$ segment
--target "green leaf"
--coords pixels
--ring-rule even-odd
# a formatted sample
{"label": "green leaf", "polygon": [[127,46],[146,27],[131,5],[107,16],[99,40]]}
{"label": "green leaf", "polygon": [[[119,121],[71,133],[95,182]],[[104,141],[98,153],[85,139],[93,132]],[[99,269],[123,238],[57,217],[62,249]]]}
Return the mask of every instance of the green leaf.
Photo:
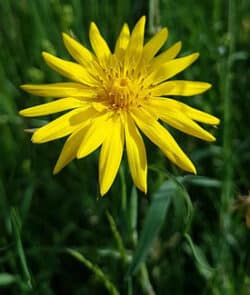
{"label": "green leaf", "polygon": [[195,260],[195,264],[196,264],[198,270],[202,276],[208,280],[209,278],[210,280],[214,273],[214,268],[213,268],[209,265],[205,256],[200,247],[199,247],[194,244],[190,235],[186,233],[184,236],[192,252],[193,256]]}
{"label": "green leaf", "polygon": [[134,274],[139,268],[144,261],[152,245],[160,230],[163,223],[172,198],[174,196],[178,193],[180,187],[175,181],[170,179],[170,180],[165,181],[158,191],[154,194],[153,194],[151,203],[147,213],[143,227],[135,253],[128,271],[128,275]]}
{"label": "green leaf", "polygon": [[17,279],[15,278],[17,277],[9,273],[0,273],[0,287],[2,286],[4,287],[14,283],[14,281],[15,283]]}
{"label": "green leaf", "polygon": [[220,188],[221,186],[221,181],[214,179],[203,176],[189,175],[182,177],[180,181],[185,184],[185,183],[200,186],[207,187],[211,187]]}

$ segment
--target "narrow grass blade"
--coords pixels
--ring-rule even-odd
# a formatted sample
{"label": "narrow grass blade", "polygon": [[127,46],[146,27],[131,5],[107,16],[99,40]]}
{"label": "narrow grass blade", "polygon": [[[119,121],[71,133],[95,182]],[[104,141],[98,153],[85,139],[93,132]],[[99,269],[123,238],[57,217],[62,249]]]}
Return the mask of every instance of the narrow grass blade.
{"label": "narrow grass blade", "polygon": [[6,230],[8,233],[10,228],[9,225],[9,207],[7,201],[7,199],[5,191],[4,185],[1,179],[0,180],[0,212],[3,217],[5,225]]}
{"label": "narrow grass blade", "polygon": [[205,256],[200,247],[196,246],[193,242],[192,239],[189,234],[186,233],[184,236],[192,252],[193,256],[195,260],[195,264],[196,264],[198,270],[203,277],[210,280],[214,273],[214,269],[209,265]]}
{"label": "narrow grass blade", "polygon": [[82,254],[75,250],[71,249],[67,249],[67,252],[79,261],[83,263],[87,268],[93,272],[96,276],[104,285],[108,291],[111,295],[118,295],[120,294],[115,286],[97,265],[93,264],[90,260],[86,259]]}
{"label": "narrow grass blade", "polygon": [[11,208],[11,220],[12,230],[16,245],[18,255],[20,260],[21,266],[23,273],[24,279],[26,284],[29,289],[32,289],[31,278],[31,276],[28,267],[24,251],[21,239],[21,222],[19,218],[19,216],[16,209],[15,208]]}
{"label": "narrow grass blade", "polygon": [[195,175],[196,176],[190,175],[189,175],[182,177],[182,178],[181,182],[184,183],[195,185],[197,186],[208,187],[220,188],[221,186],[221,181],[214,179],[203,176],[199,176]]}
{"label": "narrow grass blade", "polygon": [[163,184],[156,193],[152,196],[152,200],[146,216],[145,220],[139,241],[130,267],[128,271],[128,275],[134,274],[139,268],[144,261],[151,247],[153,242],[158,234],[163,223],[170,203],[173,196],[178,193],[179,187],[177,183],[170,179],[163,183]]}
{"label": "narrow grass blade", "polygon": [[[173,198],[174,216],[175,216],[174,221],[175,225],[174,228],[184,233],[188,231],[191,225],[193,214],[193,207],[192,202],[189,195],[184,186],[180,182],[176,182],[179,187],[178,193],[177,197]],[[177,179],[173,179],[174,182]]]}
{"label": "narrow grass blade", "polygon": [[111,230],[115,240],[116,240],[117,246],[120,253],[121,257],[124,263],[125,261],[126,263],[126,252],[125,250],[123,241],[121,236],[119,232],[114,219],[110,213],[108,212],[106,212],[107,216],[110,226]]}

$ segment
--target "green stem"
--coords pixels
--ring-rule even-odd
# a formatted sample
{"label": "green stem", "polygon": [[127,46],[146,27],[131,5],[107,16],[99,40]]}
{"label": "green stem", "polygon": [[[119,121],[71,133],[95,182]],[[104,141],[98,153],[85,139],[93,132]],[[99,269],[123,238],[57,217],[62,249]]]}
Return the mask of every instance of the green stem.
{"label": "green stem", "polygon": [[217,269],[218,269],[218,288],[222,294],[232,294],[227,284],[223,284],[226,280],[230,280],[228,273],[228,269],[225,269],[226,262],[232,259],[229,246],[226,239],[230,231],[231,223],[230,214],[234,187],[233,178],[233,166],[234,166],[232,158],[233,154],[232,140],[233,136],[232,113],[233,108],[232,93],[232,78],[233,56],[235,48],[235,0],[228,0],[229,7],[228,14],[228,45],[229,51],[227,61],[226,59],[224,68],[221,72],[221,86],[222,84],[221,94],[224,99],[223,109],[224,113],[223,136],[223,145],[222,149],[223,155],[223,174],[222,191],[220,209],[220,224],[221,228],[219,246],[219,257]]}
{"label": "green stem", "polygon": [[127,260],[126,253],[126,252],[123,241],[117,227],[115,222],[113,218],[109,212],[106,212],[107,216],[110,226],[112,232],[117,244],[118,249],[120,253],[123,263],[125,264]]}
{"label": "green stem", "polygon": [[158,29],[159,25],[159,0],[149,0],[149,24],[148,26],[149,30],[149,34],[152,35],[156,33]]}
{"label": "green stem", "polygon": [[217,30],[218,32],[219,28],[221,21],[221,0],[214,0],[213,3],[213,25],[216,31]]}
{"label": "green stem", "polygon": [[[134,248],[136,248],[138,241],[137,223],[138,215],[138,198],[137,191],[135,187],[133,187],[130,198],[130,236],[131,236]],[[147,268],[145,263],[142,263],[141,268],[140,266],[139,276],[138,278],[142,288],[144,291],[144,293],[150,295],[154,295],[155,293],[151,283],[150,280]],[[131,291],[132,289],[132,276],[128,276],[128,280],[131,280]],[[128,294],[131,294],[129,289],[128,287]]]}
{"label": "green stem", "polygon": [[126,184],[125,173],[123,165],[121,165],[119,172],[121,180],[121,187],[122,185],[121,195],[122,209],[123,213],[125,213],[127,208],[127,195]]}
{"label": "green stem", "polygon": [[72,249],[67,249],[67,252],[74,257],[79,261],[83,263],[87,268],[93,272],[96,276],[104,285],[108,291],[111,295],[120,295],[120,292],[118,291],[116,287],[109,279],[105,274],[99,267],[99,266],[94,264],[80,253]]}
{"label": "green stem", "polygon": [[230,209],[233,192],[233,164],[232,157],[233,153],[232,142],[232,111],[233,107],[232,98],[232,76],[233,56],[235,48],[235,0],[229,0],[228,25],[229,51],[229,53],[225,68],[225,77],[222,77],[222,81],[224,81],[223,93],[224,101],[224,114],[223,137],[223,144],[224,170],[223,168],[224,175],[222,191],[221,206],[221,225],[224,230],[228,227],[229,219],[228,213]]}
{"label": "green stem", "polygon": [[133,245],[135,247],[137,243],[138,239],[137,227],[138,209],[138,197],[136,188],[133,186],[130,199],[130,234]]}
{"label": "green stem", "polygon": [[151,284],[149,277],[148,271],[145,263],[143,263],[140,269],[140,281],[143,289],[145,293],[145,294],[150,295],[154,295],[156,294]]}
{"label": "green stem", "polygon": [[129,295],[133,295],[133,288],[132,279],[130,276],[127,280],[128,284],[127,282],[127,294]]}

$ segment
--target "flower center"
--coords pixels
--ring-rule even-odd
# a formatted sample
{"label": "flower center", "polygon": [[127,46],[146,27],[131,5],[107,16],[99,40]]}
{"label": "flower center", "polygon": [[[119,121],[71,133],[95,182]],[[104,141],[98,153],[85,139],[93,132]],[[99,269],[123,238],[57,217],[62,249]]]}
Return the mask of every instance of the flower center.
{"label": "flower center", "polygon": [[117,78],[119,79],[114,79],[109,90],[108,94],[108,98],[110,103],[113,108],[126,108],[130,105],[136,103],[136,99],[138,98],[138,93],[137,95],[136,90],[133,86],[131,82],[128,78]]}
{"label": "flower center", "polygon": [[134,66],[132,60],[128,67],[123,64],[123,63],[115,58],[115,56],[111,56],[114,57],[110,59],[110,64],[102,68],[98,77],[101,86],[97,96],[99,100],[109,106],[113,110],[118,111],[122,109],[125,110],[129,110],[130,107],[137,107],[143,104],[144,101],[150,97],[150,88],[146,80],[147,75],[148,77],[148,72],[147,68],[142,66],[138,68]]}

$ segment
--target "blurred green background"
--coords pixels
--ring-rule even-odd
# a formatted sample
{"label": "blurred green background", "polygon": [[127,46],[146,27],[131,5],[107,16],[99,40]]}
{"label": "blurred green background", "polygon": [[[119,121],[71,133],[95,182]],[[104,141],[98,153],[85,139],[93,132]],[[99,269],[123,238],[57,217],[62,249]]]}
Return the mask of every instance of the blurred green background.
{"label": "blurred green background", "polygon": [[[204,1],[186,0],[137,1],[79,0],[0,0],[0,234],[0,294],[31,294],[40,295],[61,294],[137,294],[250,294],[250,263],[249,250],[250,232],[245,223],[246,208],[241,213],[234,209],[235,200],[241,195],[249,195],[250,157],[249,108],[250,96],[250,2],[246,0],[208,0]],[[18,110],[47,101],[21,92],[19,85],[25,83],[44,83],[61,81],[60,77],[46,66],[40,52],[44,50],[70,60],[62,43],[61,32],[71,32],[89,48],[88,29],[91,21],[95,21],[112,48],[123,23],[128,22],[131,28],[142,14],[147,16],[146,40],[163,26],[168,26],[170,34],[167,47],[180,39],[183,43],[182,55],[197,51],[201,53],[199,60],[177,78],[211,82],[214,88],[201,96],[184,98],[186,103],[220,117],[222,121],[218,129],[212,131],[218,139],[215,143],[205,143],[171,129],[177,140],[197,166],[198,177],[182,177],[183,173],[172,166],[157,148],[147,141],[149,194],[146,196],[133,190],[125,156],[119,174],[110,192],[103,198],[99,198],[97,178],[98,152],[82,160],[71,163],[57,176],[52,176],[52,170],[65,140],[61,140],[36,146],[30,142],[31,135],[23,130],[43,125],[52,118],[24,119],[18,116]],[[160,209],[155,201],[163,184],[168,186],[160,192],[167,201],[170,179],[178,184],[178,189],[171,191],[173,196],[160,218],[155,215]],[[127,270],[136,249],[144,262],[143,251],[148,252],[146,264],[142,263],[136,275],[130,275]],[[67,252],[66,247],[81,252],[87,260],[79,261]],[[150,230],[144,219],[150,220],[154,227]],[[145,241],[140,241],[140,234],[143,230]],[[127,259],[123,261],[123,245]],[[137,234],[141,248],[137,249]]]}

